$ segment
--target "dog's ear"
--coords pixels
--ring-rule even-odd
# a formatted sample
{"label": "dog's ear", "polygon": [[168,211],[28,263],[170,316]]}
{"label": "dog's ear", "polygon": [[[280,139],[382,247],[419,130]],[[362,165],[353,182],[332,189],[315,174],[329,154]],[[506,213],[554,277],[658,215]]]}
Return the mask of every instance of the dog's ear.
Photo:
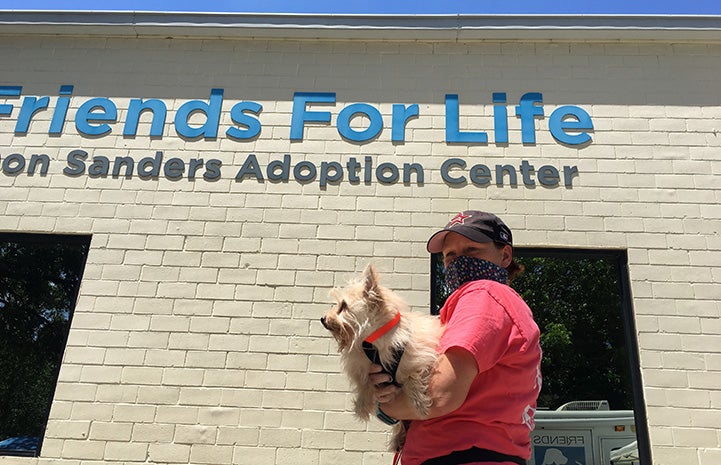
{"label": "dog's ear", "polygon": [[369,297],[375,297],[379,295],[378,288],[379,287],[378,280],[378,276],[372,264],[368,264],[365,269],[363,273],[364,290],[364,294]]}

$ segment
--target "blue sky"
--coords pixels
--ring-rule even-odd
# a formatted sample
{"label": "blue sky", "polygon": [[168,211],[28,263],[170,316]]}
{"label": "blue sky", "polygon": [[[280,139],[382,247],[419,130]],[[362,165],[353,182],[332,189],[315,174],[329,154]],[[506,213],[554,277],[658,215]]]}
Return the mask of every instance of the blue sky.
{"label": "blue sky", "polygon": [[0,10],[89,10],[221,12],[280,13],[388,14],[657,14],[680,15],[721,15],[721,0],[609,0],[592,2],[581,0],[508,0],[504,1],[474,0],[457,1],[438,0],[156,0],[4,0],[0,6]]}

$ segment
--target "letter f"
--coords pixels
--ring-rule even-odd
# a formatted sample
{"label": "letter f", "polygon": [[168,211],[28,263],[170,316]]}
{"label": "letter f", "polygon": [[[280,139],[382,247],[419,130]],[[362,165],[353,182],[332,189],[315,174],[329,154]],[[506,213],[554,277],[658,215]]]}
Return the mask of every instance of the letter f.
{"label": "letter f", "polygon": [[531,92],[523,95],[520,100],[520,105],[516,107],[516,116],[521,117],[522,143],[525,144],[533,144],[536,142],[535,133],[535,116],[544,116],[544,111],[542,106],[536,106],[533,104],[543,102],[541,93]]}
{"label": "letter f", "polygon": [[[7,98],[19,97],[21,94],[22,86],[0,86],[0,97],[9,97]],[[7,116],[11,114],[13,108],[13,104],[0,104],[0,115]]]}

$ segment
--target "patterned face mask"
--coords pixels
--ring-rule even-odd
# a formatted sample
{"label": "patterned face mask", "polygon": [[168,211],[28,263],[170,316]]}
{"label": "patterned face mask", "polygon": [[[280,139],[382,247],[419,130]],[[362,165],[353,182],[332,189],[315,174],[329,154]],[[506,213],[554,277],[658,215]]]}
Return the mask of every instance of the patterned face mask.
{"label": "patterned face mask", "polygon": [[508,278],[508,273],[506,269],[486,260],[467,256],[459,256],[452,261],[446,268],[445,282],[450,294],[467,282],[478,280],[492,280],[503,284],[507,284]]}

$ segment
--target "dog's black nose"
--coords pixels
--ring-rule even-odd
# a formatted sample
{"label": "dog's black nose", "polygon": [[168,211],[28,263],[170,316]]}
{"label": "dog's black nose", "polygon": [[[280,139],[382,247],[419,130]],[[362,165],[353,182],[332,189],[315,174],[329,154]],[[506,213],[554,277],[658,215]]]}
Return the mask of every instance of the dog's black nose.
{"label": "dog's black nose", "polygon": [[320,320],[323,326],[327,329],[326,321],[326,317],[324,316],[320,318]]}

